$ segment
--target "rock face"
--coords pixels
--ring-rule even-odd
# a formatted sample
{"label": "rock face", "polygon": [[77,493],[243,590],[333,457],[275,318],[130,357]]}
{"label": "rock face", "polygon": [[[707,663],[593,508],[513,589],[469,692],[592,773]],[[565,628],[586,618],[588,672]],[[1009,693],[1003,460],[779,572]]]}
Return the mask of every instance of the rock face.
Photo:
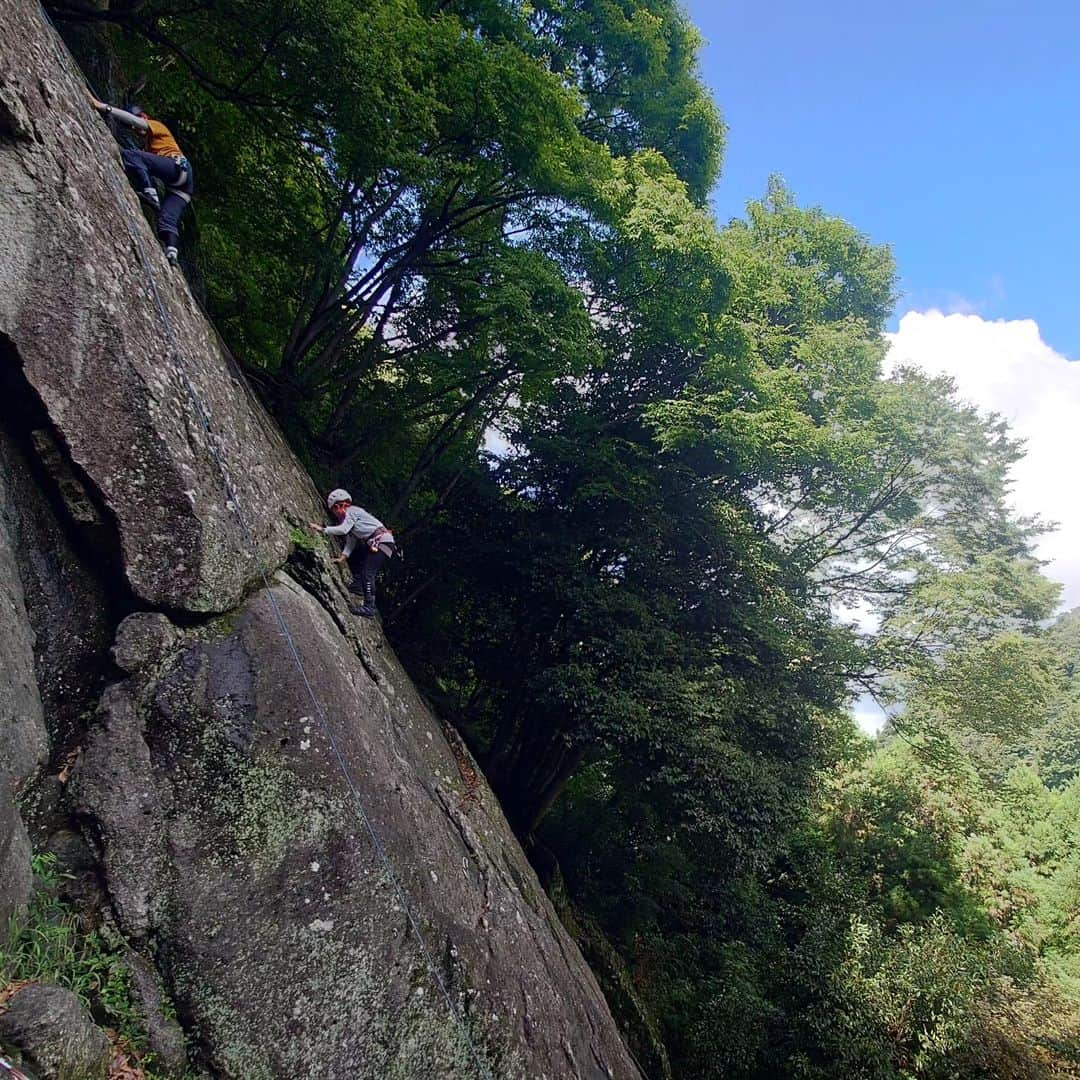
{"label": "rock face", "polygon": [[[0,322],[0,427],[0,597],[3,603],[0,774],[0,905],[15,908],[26,898],[28,845],[11,792],[40,778],[49,733],[53,755],[77,743],[81,753],[65,797],[95,851],[111,910],[147,984],[169,993],[201,1067],[224,1077],[638,1077],[591,972],[555,915],[493,797],[458,742],[449,743],[374,625],[351,617],[339,575],[323,552],[290,551],[290,527],[319,513],[313,486],[225,357],[178,275],[166,266],[123,178],[112,141],[85,103],[63,48],[31,0],[0,0]],[[241,506],[226,505],[221,469],[232,479]],[[172,330],[168,336],[148,283],[153,279]],[[208,434],[190,397],[193,388],[211,420]]]}
{"label": "rock face", "polygon": [[[0,336],[6,337],[27,380],[118,531],[126,577],[136,596],[146,604],[197,611],[227,611],[263,570],[272,571],[288,554],[290,525],[317,508],[313,487],[240,379],[232,375],[221,345],[192,299],[180,275],[166,263],[121,170],[116,143],[88,103],[73,64],[32,0],[0,0],[0,80]],[[228,503],[215,449],[239,497],[244,527]],[[213,432],[212,442],[200,421],[200,406]]]}
{"label": "rock face", "polygon": [[[110,689],[73,783],[76,803],[100,843],[109,892],[129,940],[162,942],[158,959],[184,1016],[214,1050],[213,1065],[227,1076],[293,1076],[334,1047],[326,1076],[469,1077],[479,1070],[426,964],[386,866],[377,854],[337,754],[342,758],[423,930],[437,968],[492,1075],[527,1077],[626,1076],[634,1074],[598,996],[590,973],[551,909],[490,794],[470,787],[438,724],[417,698],[387,648],[373,635],[362,661],[327,609],[286,574],[278,574],[271,593],[260,591],[233,616],[173,637],[168,650],[126,657],[134,673]],[[281,635],[277,610],[289,626],[305,673],[327,711],[325,728]],[[119,638],[163,640],[140,613],[121,626]]]}
{"label": "rock face", "polygon": [[10,918],[25,906],[31,887],[29,838],[14,801],[16,790],[43,764],[47,749],[47,739],[41,700],[36,682],[33,650],[34,638],[27,613],[22,582],[16,557],[18,521],[11,504],[9,486],[4,472],[0,469],[0,944],[5,939]]}

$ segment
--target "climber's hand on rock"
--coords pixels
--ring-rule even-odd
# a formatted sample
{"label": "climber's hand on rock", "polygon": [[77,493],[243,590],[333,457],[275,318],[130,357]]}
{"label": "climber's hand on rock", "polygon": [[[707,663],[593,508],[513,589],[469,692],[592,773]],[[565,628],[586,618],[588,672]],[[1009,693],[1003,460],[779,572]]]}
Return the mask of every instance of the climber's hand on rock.
{"label": "climber's hand on rock", "polygon": [[347,557],[344,555],[340,555],[333,559],[334,562],[340,564],[347,562]]}
{"label": "climber's hand on rock", "polygon": [[87,89],[86,93],[93,106],[96,110],[101,111],[106,108],[106,104],[98,99]]}
{"label": "climber's hand on rock", "polygon": [[314,532],[322,534],[323,530],[323,526],[319,524],[315,523],[309,523],[309,528]]}

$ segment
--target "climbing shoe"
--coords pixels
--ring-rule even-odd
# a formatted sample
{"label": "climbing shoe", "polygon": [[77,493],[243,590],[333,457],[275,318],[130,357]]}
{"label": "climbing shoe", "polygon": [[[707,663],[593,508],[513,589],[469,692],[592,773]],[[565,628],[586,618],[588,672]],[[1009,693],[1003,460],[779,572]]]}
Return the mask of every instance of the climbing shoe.
{"label": "climbing shoe", "polygon": [[179,261],[178,256],[178,249],[174,246],[165,246],[164,251],[167,261],[173,266],[177,266]]}
{"label": "climbing shoe", "polygon": [[147,187],[138,193],[141,200],[151,206],[156,210],[160,210],[160,200],[157,190],[153,187]]}
{"label": "climbing shoe", "polygon": [[365,603],[365,604],[357,606],[350,605],[349,609],[352,614],[363,617],[372,618],[378,616],[378,611],[373,605]]}
{"label": "climbing shoe", "polygon": [[356,581],[352,581],[347,587],[350,592],[361,595],[364,595],[364,586],[362,582]]}

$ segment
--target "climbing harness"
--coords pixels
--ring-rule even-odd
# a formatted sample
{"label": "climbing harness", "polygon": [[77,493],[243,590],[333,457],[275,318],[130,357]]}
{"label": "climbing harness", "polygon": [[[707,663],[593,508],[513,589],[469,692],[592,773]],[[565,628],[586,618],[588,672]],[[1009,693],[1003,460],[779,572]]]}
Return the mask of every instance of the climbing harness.
{"label": "climbing harness", "polygon": [[[311,683],[286,620],[275,596],[266,569],[259,565],[259,574],[265,592],[323,732],[351,795],[354,808],[369,837],[392,887],[433,981],[448,1007],[451,1017],[481,1074],[487,1080],[494,1080],[494,1075],[478,1049],[436,965],[425,936],[413,911],[390,856],[367,811],[347,763],[330,727],[328,716]],[[207,447],[221,476],[227,505],[233,510],[250,551],[257,556],[255,538],[240,508],[241,504],[217,446],[210,419],[185,369],[184,356],[163,300],[136,221],[115,177],[109,173],[107,177],[135,244],[176,365],[176,369],[199,423],[207,436]],[[64,70],[71,74],[69,54],[54,39],[53,44]],[[59,34],[45,9],[41,7],[42,14],[57,38]],[[89,85],[84,73],[79,70],[79,76]]]}
{"label": "climbing harness", "polygon": [[[380,527],[364,540],[372,552],[376,551],[384,542],[383,537],[394,535],[391,529],[384,527]],[[386,541],[386,546],[393,547],[394,545],[392,541]]]}
{"label": "climbing harness", "polygon": [[192,174],[192,167],[186,156],[170,158],[177,164],[181,171],[177,179],[173,182],[166,185],[167,190],[181,198],[185,202],[190,204],[192,197],[191,191],[187,190]]}

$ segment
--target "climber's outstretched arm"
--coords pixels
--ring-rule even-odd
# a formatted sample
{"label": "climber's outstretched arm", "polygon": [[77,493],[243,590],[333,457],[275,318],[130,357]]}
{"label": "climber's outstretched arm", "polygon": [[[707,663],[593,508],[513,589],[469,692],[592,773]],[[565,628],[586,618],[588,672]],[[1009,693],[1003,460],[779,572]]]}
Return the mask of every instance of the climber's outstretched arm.
{"label": "climber's outstretched arm", "polygon": [[141,132],[145,133],[149,131],[149,124],[145,118],[107,104],[99,100],[88,92],[92,105],[105,117],[110,117],[127,126]]}

